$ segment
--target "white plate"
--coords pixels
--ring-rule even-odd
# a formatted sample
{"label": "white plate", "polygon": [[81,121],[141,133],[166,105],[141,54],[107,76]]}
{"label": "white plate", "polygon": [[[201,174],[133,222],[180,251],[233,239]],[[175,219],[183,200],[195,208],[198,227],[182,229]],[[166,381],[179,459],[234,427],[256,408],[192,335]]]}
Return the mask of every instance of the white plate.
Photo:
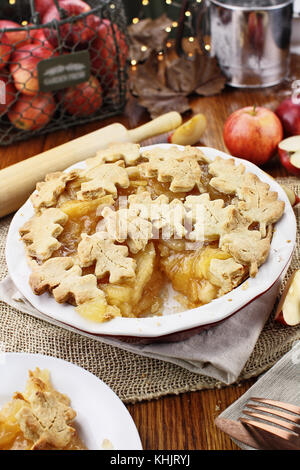
{"label": "white plate", "polygon": [[49,370],[52,384],[59,392],[68,395],[71,400],[71,405],[77,414],[76,423],[81,438],[89,450],[101,450],[103,440],[108,439],[115,450],[142,450],[140,438],[134,423],[127,409],[113,391],[103,382],[95,376],[82,368],[63,360],[38,354],[14,353],[2,353],[0,357],[0,408],[6,403],[11,400],[14,392],[24,390],[28,377],[28,371],[37,368]]}
{"label": "white plate", "polygon": [[[19,235],[19,228],[35,213],[29,199],[14,216],[8,233],[6,249],[6,256],[9,274],[18,289],[29,301],[39,311],[61,322],[90,333],[97,334],[153,338],[218,322],[228,317],[269,289],[282,274],[289,264],[296,240],[296,221],[294,213],[285,192],[277,182],[259,168],[250,162],[235,158],[236,164],[241,163],[246,167],[246,171],[254,173],[263,181],[270,185],[271,190],[276,191],[280,199],[284,201],[286,205],[282,218],[277,222],[275,232],[272,240],[269,258],[260,268],[256,277],[247,280],[247,289],[243,288],[243,283],[231,292],[203,306],[179,313],[169,314],[172,301],[168,302],[162,317],[136,318],[117,318],[105,323],[95,323],[80,317],[76,312],[73,306],[66,304],[58,304],[50,294],[46,293],[40,296],[33,294],[28,282],[31,271],[27,264],[24,247]],[[225,159],[234,158],[229,155],[212,148],[204,147],[199,147],[212,161],[217,155]],[[157,147],[167,148],[170,144],[160,144],[146,147],[142,150]],[[86,163],[82,162],[68,168],[84,168]]]}

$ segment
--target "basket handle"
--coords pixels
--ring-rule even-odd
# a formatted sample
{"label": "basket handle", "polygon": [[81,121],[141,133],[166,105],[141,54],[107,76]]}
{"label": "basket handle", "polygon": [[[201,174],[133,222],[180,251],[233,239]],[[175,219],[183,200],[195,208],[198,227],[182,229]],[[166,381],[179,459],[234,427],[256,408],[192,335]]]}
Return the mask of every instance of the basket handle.
{"label": "basket handle", "polygon": [[61,20],[62,18],[62,20],[68,17],[68,14],[66,10],[61,7],[60,6],[58,2],[58,0],[53,0],[56,7],[59,13],[60,17]]}
{"label": "basket handle", "polygon": [[29,0],[31,12],[32,21],[34,25],[36,25],[40,24],[40,16],[39,12],[36,11],[35,6],[35,0]]}
{"label": "basket handle", "polygon": [[[32,20],[35,25],[37,25],[41,23],[40,15],[39,12],[36,11],[35,4],[35,0],[29,0],[30,4],[31,12],[32,16]],[[58,0],[53,0],[54,3],[59,13],[61,19],[64,19],[68,17],[68,14],[65,9],[64,9],[59,5]]]}

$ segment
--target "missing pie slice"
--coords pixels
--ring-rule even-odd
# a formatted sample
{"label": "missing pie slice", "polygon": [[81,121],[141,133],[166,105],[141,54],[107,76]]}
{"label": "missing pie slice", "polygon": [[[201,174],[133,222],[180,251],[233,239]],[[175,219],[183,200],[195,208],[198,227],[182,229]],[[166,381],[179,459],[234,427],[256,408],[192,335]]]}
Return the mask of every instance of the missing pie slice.
{"label": "missing pie slice", "polygon": [[37,296],[49,291],[59,303],[68,302],[75,306],[78,313],[91,321],[102,322],[119,316],[136,317],[162,314],[165,288],[170,283],[181,298],[185,309],[198,307],[233,290],[249,276],[254,277],[269,255],[274,225],[284,212],[284,202],[279,200],[276,192],[271,191],[269,186],[232,159],[217,158],[210,160],[196,147],[156,147],[142,152],[138,144],[119,144],[99,152],[95,158],[88,160],[86,169],[74,171],[67,177],[64,172],[48,175],[30,198],[36,213],[19,231],[32,269],[29,285]]}
{"label": "missing pie slice", "polygon": [[51,384],[49,371],[36,368],[35,371],[29,371],[29,376],[24,393],[17,392],[13,395],[13,399],[3,407],[0,413],[0,450],[84,450],[86,448],[80,439],[73,423],[77,413],[70,406],[70,399],[65,395],[55,390]]}

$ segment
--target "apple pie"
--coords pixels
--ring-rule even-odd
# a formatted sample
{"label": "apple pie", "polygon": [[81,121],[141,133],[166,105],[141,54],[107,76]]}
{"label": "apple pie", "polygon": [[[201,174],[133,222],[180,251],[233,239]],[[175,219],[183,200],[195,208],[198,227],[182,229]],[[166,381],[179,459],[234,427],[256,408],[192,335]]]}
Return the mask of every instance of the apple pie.
{"label": "apple pie", "polygon": [[30,198],[36,214],[21,227],[20,232],[31,268],[30,285],[36,296],[49,292],[58,303],[68,302],[74,305],[79,315],[96,322],[102,322],[117,317],[137,317],[162,314],[166,285],[171,284],[186,307],[193,308],[207,303],[229,292],[250,276],[254,277],[269,255],[274,224],[284,213],[284,202],[278,199],[278,194],[254,174],[247,172],[243,164],[235,164],[234,159],[217,158],[210,160],[197,147],[156,147],[142,152],[138,144],[125,143],[109,147],[87,161],[85,169],[53,173],[40,183]]}
{"label": "apple pie", "polygon": [[56,391],[51,384],[49,371],[36,368],[34,372],[30,371],[25,391],[23,393],[17,392],[13,395],[13,399],[0,410],[0,450],[84,450],[86,448],[80,439],[73,423],[77,413],[70,406],[70,400],[67,396]]}

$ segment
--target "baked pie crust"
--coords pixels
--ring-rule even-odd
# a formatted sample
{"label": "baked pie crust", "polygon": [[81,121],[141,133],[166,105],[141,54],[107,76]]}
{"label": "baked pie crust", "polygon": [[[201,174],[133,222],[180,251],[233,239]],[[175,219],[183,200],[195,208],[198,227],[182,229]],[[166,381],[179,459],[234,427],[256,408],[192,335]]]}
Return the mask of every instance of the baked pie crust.
{"label": "baked pie crust", "polygon": [[171,282],[174,289],[180,293],[186,306],[192,308],[206,303],[231,291],[249,276],[255,276],[269,254],[274,224],[284,213],[284,202],[279,200],[277,193],[270,191],[269,185],[261,181],[256,175],[246,172],[243,164],[236,165],[234,159],[217,158],[211,162],[199,149],[192,147],[155,148],[141,152],[138,144],[125,143],[111,146],[87,161],[86,169],[47,175],[44,183],[39,183],[31,198],[36,214],[19,230],[32,268],[30,284],[35,294],[39,295],[47,291],[52,293],[57,302],[68,302],[74,305],[79,314],[91,320],[101,322],[118,316],[135,317],[162,313],[165,284]]}
{"label": "baked pie crust", "polygon": [[12,401],[6,404],[0,411],[0,450],[84,450],[86,448],[80,439],[73,423],[77,413],[70,406],[70,400],[67,396],[56,391],[51,384],[49,371],[36,368],[34,372],[30,371],[25,391],[23,393],[17,392],[13,395]]}

